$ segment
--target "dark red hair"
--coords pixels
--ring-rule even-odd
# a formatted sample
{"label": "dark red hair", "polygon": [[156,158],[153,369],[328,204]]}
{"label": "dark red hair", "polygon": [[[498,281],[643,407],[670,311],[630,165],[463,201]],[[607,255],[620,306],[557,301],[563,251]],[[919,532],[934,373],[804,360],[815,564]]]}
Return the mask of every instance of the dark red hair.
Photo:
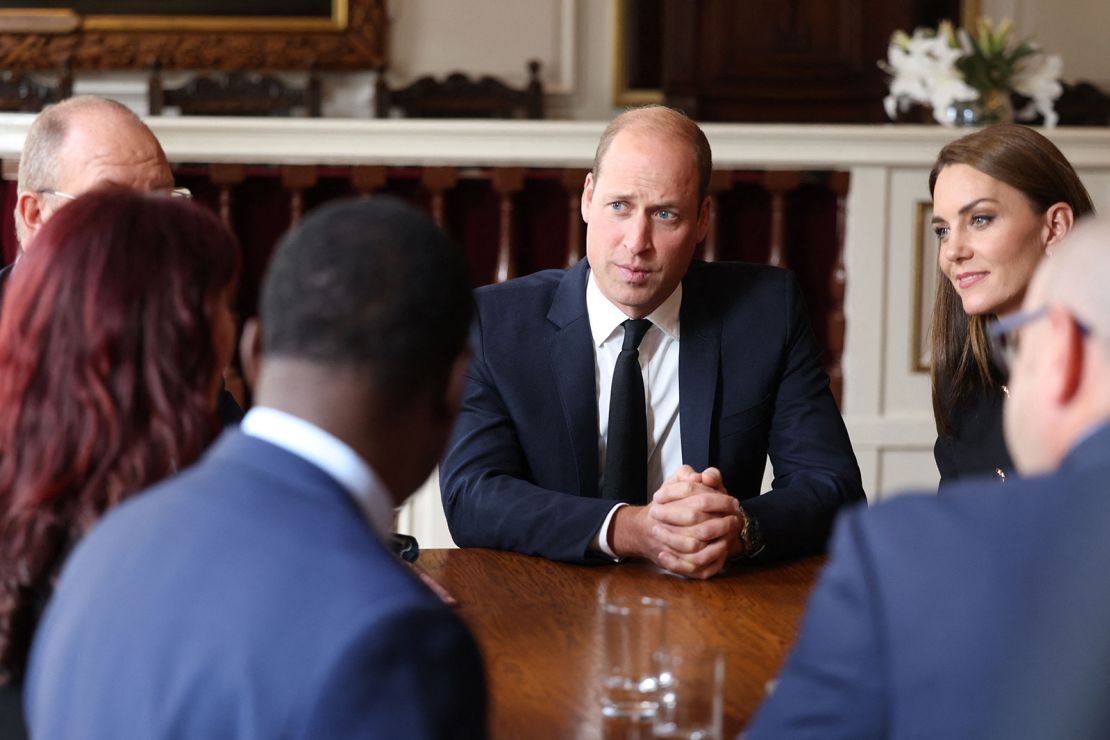
{"label": "dark red hair", "polygon": [[66,552],[104,512],[133,493],[194,462],[216,430],[211,385],[222,369],[214,335],[217,320],[237,278],[240,257],[237,242],[215,215],[188,201],[112,188],[87,195],[60,209],[42,229],[13,271],[0,315],[0,676],[21,677],[35,624]]}

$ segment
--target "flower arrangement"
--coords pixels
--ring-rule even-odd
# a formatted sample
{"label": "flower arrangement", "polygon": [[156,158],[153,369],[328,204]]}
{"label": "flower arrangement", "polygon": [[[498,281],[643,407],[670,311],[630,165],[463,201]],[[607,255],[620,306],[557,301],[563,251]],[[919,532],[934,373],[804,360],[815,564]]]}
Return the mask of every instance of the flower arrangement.
{"label": "flower arrangement", "polygon": [[[942,22],[937,29],[917,28],[912,37],[898,30],[891,37],[887,60],[878,65],[891,76],[890,92],[883,101],[886,112],[891,119],[914,103],[930,104],[935,120],[944,125],[994,122],[1016,118],[1026,120],[1040,113],[1047,127],[1054,127],[1058,119],[1053,103],[1063,91],[1059,79],[1063,64],[1059,56],[1046,54],[1029,41],[1012,39],[1012,23],[1006,20],[996,27],[990,20],[982,18],[974,35],[963,29],[955,30],[950,22]],[[1029,98],[1030,104],[1015,114],[1011,106],[1011,92]]]}

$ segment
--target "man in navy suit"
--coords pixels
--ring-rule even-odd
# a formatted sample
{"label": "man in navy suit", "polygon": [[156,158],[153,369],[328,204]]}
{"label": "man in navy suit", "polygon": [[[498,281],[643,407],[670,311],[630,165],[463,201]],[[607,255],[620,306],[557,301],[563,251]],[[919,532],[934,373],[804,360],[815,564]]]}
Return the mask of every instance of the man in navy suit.
{"label": "man in navy suit", "polygon": [[[548,271],[478,290],[473,354],[459,422],[441,469],[442,494],[451,534],[459,545],[502,548],[572,562],[625,557],[644,557],[673,572],[703,578],[717,573],[729,558],[791,555],[822,550],[833,516],[843,504],[864,498],[858,468],[794,279],[785,271],[763,266],[693,262],[694,249],[709,229],[711,152],[703,131],[681,113],[657,105],[621,114],[603,133],[580,205],[587,225],[587,258],[568,271]],[[606,457],[614,446],[609,424],[622,424],[626,401],[610,404],[627,327],[648,326],[636,339],[642,382],[628,398],[646,397],[633,422],[646,427],[646,436],[628,446],[647,458],[606,472]],[[758,495],[768,452],[775,472],[773,491]]]}
{"label": "man in navy suit", "polygon": [[35,738],[459,738],[485,736],[485,692],[481,657],[465,626],[388,548],[392,509],[427,478],[444,447],[461,397],[471,300],[464,258],[424,215],[391,199],[337,202],[311,214],[279,244],[264,284],[259,325],[251,322],[243,337],[248,378],[255,380],[257,406],[196,465],[117,508],[80,543],[67,564],[35,639],[24,696],[29,726]]}
{"label": "man in navy suit", "polygon": [[746,732],[746,738],[1073,738],[1106,736],[1107,640],[1106,537],[1110,524],[1110,302],[1110,222],[1081,223],[1052,257],[1043,261],[1026,294],[1021,311],[1002,320],[995,329],[999,357],[1011,369],[1003,423],[1010,452],[1022,477],[998,486],[996,481],[967,482],[933,495],[904,496],[870,510],[847,511],[836,526],[830,562],[812,596],[800,635],[773,691]]}

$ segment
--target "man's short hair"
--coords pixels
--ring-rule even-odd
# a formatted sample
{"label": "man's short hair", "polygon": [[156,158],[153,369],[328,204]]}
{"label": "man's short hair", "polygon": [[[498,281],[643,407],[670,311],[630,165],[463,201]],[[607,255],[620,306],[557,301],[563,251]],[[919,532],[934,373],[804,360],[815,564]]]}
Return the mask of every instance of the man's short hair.
{"label": "man's short hair", "polygon": [[262,290],[260,313],[264,356],[305,359],[324,365],[365,372],[369,387],[386,399],[401,400],[403,393],[433,387],[446,381],[455,360],[465,345],[472,311],[472,296],[467,264],[461,250],[423,213],[389,196],[335,202],[315,210],[282,239],[273,256]]}
{"label": "man's short hair", "polygon": [[678,110],[660,105],[648,105],[627,110],[612,120],[603,132],[596,150],[591,171],[595,180],[599,177],[602,161],[614,139],[622,130],[636,128],[646,130],[664,138],[671,138],[689,146],[697,168],[699,185],[698,200],[699,206],[706,196],[712,171],[712,153],[707,138],[701,128],[694,121]]}

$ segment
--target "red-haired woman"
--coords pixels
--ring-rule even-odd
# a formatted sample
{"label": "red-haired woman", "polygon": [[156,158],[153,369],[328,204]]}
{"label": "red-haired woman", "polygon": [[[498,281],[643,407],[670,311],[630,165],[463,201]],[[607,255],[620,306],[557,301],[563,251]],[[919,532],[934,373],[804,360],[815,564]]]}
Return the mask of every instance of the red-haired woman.
{"label": "red-haired woman", "polygon": [[21,679],[35,627],[66,554],[105,511],[141,489],[193,462],[218,430],[215,410],[222,372],[233,351],[234,325],[229,303],[240,265],[236,239],[213,214],[184,200],[115,188],[91,193],[64,207],[48,222],[22,258],[6,292],[0,323],[0,683],[10,698]]}

